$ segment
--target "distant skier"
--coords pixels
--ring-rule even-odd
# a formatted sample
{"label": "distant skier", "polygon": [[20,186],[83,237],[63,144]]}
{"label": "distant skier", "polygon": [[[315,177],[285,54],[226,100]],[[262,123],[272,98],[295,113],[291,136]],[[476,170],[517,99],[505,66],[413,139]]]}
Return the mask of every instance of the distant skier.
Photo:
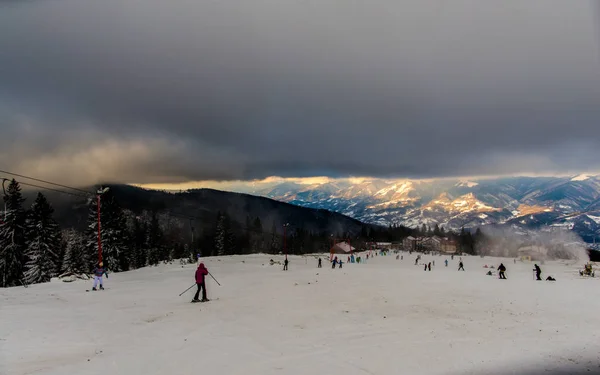
{"label": "distant skier", "polygon": [[401,255],[401,260],[403,260],[403,255]]}
{"label": "distant skier", "polygon": [[455,259],[454,258],[454,255],[451,255],[451,260]]}
{"label": "distant skier", "polygon": [[284,265],[283,270],[286,271],[288,270],[288,264],[289,262],[287,258],[284,261]]}
{"label": "distant skier", "polygon": [[[208,275],[208,270],[205,268],[204,263],[200,263],[195,273],[195,278],[197,286],[197,291],[192,301],[193,302],[203,302],[208,301],[205,280],[205,276]],[[198,300],[199,294],[202,289],[202,300]]]}
{"label": "distant skier", "polygon": [[104,290],[103,284],[103,280],[102,278],[105,274],[107,279],[108,278],[108,274],[106,269],[103,266],[103,262],[99,262],[98,266],[93,270],[94,277],[93,286],[92,290],[96,291],[97,289],[98,284],[99,284],[99,288],[100,290]]}
{"label": "distant skier", "polygon": [[339,267],[341,270],[343,262],[342,262],[340,258],[339,263]]}
{"label": "distant skier", "polygon": [[460,271],[462,269],[464,271],[465,271],[463,262],[461,261],[460,260],[459,265],[458,271]]}
{"label": "distant skier", "polygon": [[433,266],[435,266],[435,260],[433,260],[432,263]]}
{"label": "distant skier", "polygon": [[424,271],[427,271],[427,264],[424,264]]}
{"label": "distant skier", "polygon": [[433,263],[429,262],[427,268],[428,266],[428,271],[431,271],[431,268],[432,264]]}
{"label": "distant skier", "polygon": [[506,268],[502,263],[498,266],[499,278],[500,279],[506,279],[505,273],[506,269]]}
{"label": "distant skier", "polygon": [[534,265],[535,269],[534,270],[536,274],[536,280],[541,281],[541,274],[542,272],[540,268],[537,264]]}
{"label": "distant skier", "polygon": [[445,266],[448,267],[448,261],[446,258],[445,262]]}
{"label": "distant skier", "polygon": [[322,268],[322,259],[320,258],[318,258],[318,268]]}
{"label": "distant skier", "polygon": [[333,259],[332,264],[332,269],[335,269],[338,259],[337,256]]}

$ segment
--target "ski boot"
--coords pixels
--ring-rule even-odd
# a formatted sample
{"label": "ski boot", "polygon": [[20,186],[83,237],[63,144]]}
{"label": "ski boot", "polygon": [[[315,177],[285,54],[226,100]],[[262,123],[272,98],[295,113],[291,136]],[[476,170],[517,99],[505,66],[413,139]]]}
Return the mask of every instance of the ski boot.
{"label": "ski boot", "polygon": [[101,284],[100,286],[100,290],[104,290],[104,288]]}
{"label": "ski boot", "polygon": [[97,289],[98,288],[94,287],[93,286],[92,291],[97,291]]}
{"label": "ski boot", "polygon": [[193,303],[201,302],[202,301],[198,299],[194,299],[190,302]]}

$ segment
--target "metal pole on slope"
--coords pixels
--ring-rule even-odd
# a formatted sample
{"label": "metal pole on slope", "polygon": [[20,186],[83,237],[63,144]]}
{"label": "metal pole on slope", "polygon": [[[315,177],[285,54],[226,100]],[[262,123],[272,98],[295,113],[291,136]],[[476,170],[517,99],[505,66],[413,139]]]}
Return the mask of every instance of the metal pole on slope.
{"label": "metal pole on slope", "polygon": [[[6,195],[5,182],[8,180],[4,178],[2,180],[2,185],[4,196],[4,222],[6,222],[7,215],[6,204]],[[4,263],[3,277],[2,284],[3,287],[6,287],[6,262],[2,262]]]}
{"label": "metal pole on slope", "polygon": [[102,262],[102,252],[101,231],[101,195],[105,193],[110,189],[108,187],[103,189],[99,189],[97,192],[97,209],[98,231],[97,237],[98,245],[98,263]]}
{"label": "metal pole on slope", "polygon": [[[194,254],[195,252],[194,245],[195,235],[194,228],[192,223],[192,219],[190,217],[189,221],[191,233],[191,241],[190,250],[190,254]],[[196,260],[199,261],[199,259]]]}
{"label": "metal pole on slope", "polygon": [[[3,193],[4,197],[6,197],[6,191],[5,184],[8,180],[5,178],[2,179],[2,183]],[[6,204],[6,199],[4,199],[4,220],[5,222],[7,217]]]}
{"label": "metal pole on slope", "polygon": [[286,229],[289,225],[289,223],[287,223],[283,225],[284,231],[284,246],[285,258],[287,261],[287,251],[286,234],[287,234]]}
{"label": "metal pole on slope", "polygon": [[332,245],[330,251],[330,263],[333,259],[333,250],[335,246],[335,243],[334,236],[335,235],[331,234]]}
{"label": "metal pole on slope", "polygon": [[98,229],[97,233],[98,251],[98,262],[99,264],[102,260],[102,256],[101,235],[101,203],[100,194],[97,194],[97,216],[98,226],[97,224]]}

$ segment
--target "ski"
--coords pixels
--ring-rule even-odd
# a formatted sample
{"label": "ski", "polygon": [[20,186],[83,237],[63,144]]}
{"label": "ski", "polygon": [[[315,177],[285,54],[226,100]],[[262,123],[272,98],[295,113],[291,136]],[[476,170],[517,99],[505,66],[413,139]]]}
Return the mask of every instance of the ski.
{"label": "ski", "polygon": [[200,300],[192,300],[191,303],[202,303],[218,300],[220,299],[218,298],[214,299]]}

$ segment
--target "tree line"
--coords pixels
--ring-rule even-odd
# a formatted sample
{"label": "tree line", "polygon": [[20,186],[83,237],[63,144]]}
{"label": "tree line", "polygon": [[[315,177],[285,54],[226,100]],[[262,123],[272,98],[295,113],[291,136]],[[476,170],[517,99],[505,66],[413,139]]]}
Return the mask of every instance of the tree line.
{"label": "tree line", "polygon": [[[300,255],[308,253],[327,252],[336,241],[349,240],[352,246],[358,249],[367,249],[367,242],[398,242],[408,236],[449,236],[458,241],[462,251],[474,254],[475,244],[482,236],[479,230],[475,236],[463,230],[459,235],[436,226],[432,228],[424,226],[414,229],[396,225],[381,227],[366,224],[361,227],[360,233],[340,232],[336,233],[310,231],[301,226],[289,227],[284,236],[275,224],[264,229],[260,217],[246,216],[245,224],[235,221],[225,212],[215,214],[213,226],[196,233],[189,219],[174,217],[168,213],[155,210],[143,210],[137,214],[121,207],[112,192],[108,191],[101,196],[100,215],[100,232],[103,263],[112,272],[126,271],[173,260],[187,258],[193,260],[197,255],[208,256],[261,253]],[[61,228],[53,217],[54,210],[43,193],[38,193],[33,203],[27,208],[18,182],[12,179],[4,197],[5,211],[0,220],[0,284],[5,287],[47,282],[54,276],[89,274],[98,262],[98,202],[95,197],[87,200],[88,212],[85,230],[81,231],[70,228]],[[190,229],[193,233],[193,240],[188,240]]]}

